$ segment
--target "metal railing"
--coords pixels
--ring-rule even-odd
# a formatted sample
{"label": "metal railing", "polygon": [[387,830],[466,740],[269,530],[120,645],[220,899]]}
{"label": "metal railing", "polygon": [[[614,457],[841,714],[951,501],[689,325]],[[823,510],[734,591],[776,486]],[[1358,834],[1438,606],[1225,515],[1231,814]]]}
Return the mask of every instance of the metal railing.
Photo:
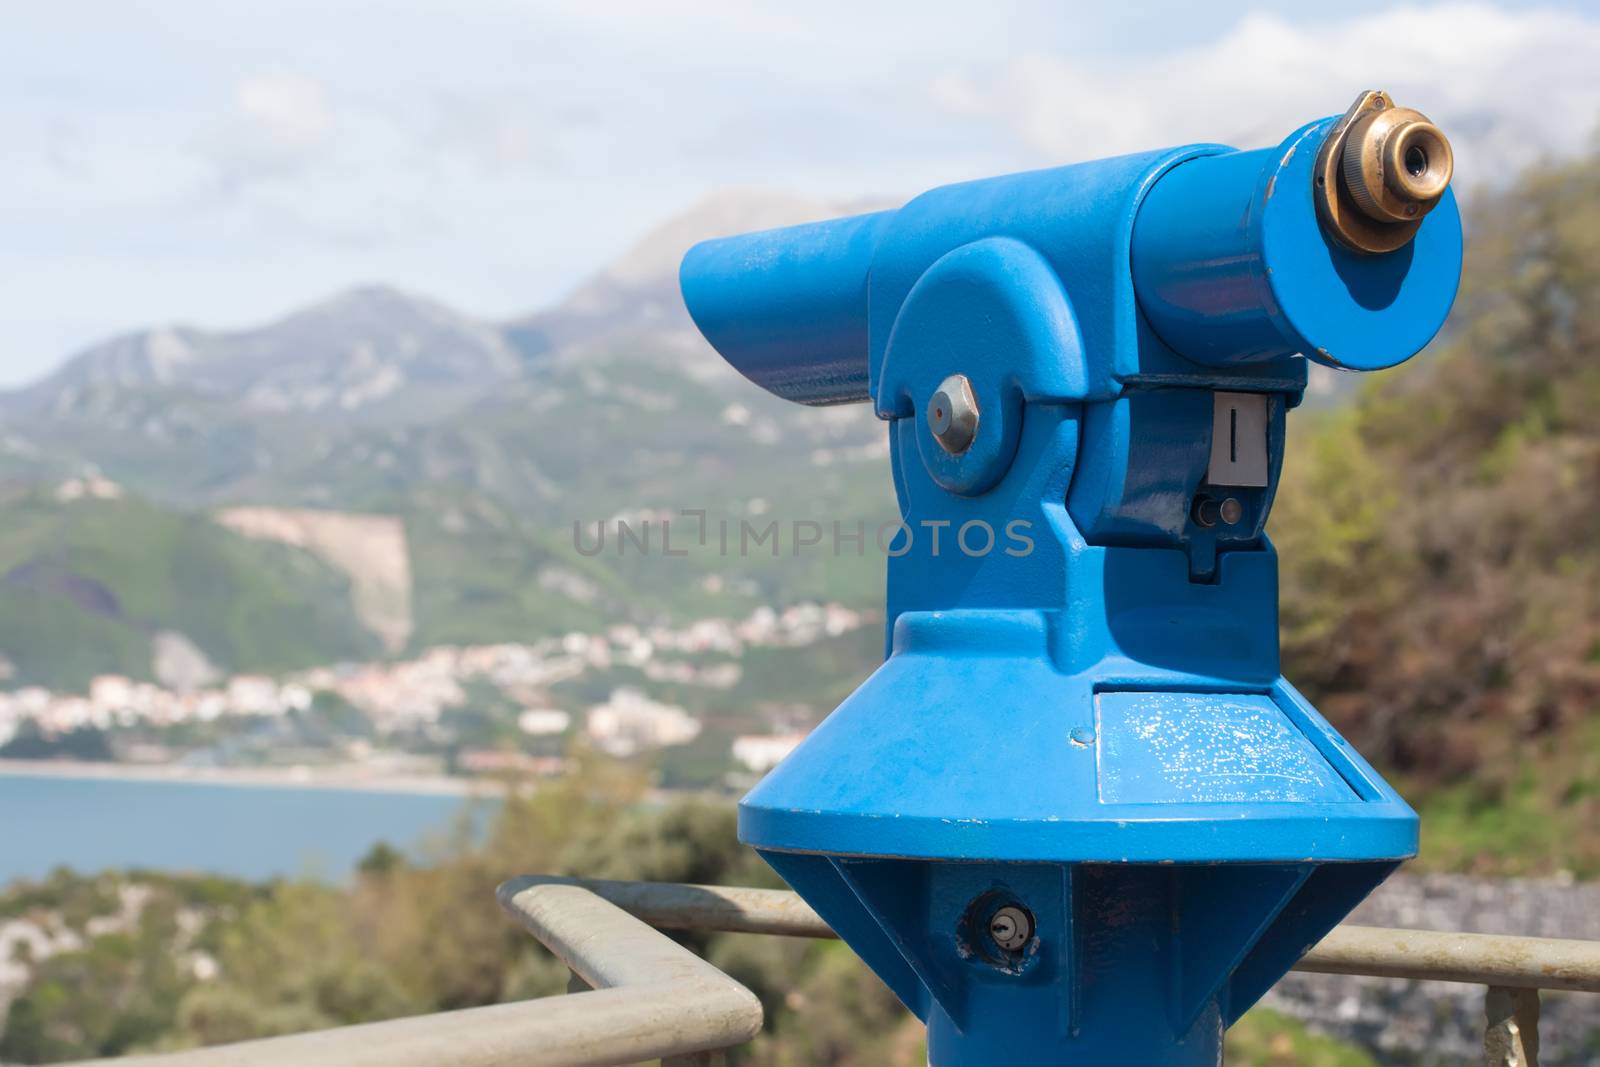
{"label": "metal railing", "polygon": [[542,1066],[599,1067],[657,1059],[681,1065],[715,1062],[706,1055],[748,1041],[760,1030],[763,1014],[760,1002],[747,989],[683,947],[598,894],[572,884],[531,884],[500,895],[505,908],[592,989],[574,994],[157,1055],[93,1062],[104,1067],[512,1067]]}
{"label": "metal railing", "polygon": [[[722,1051],[751,1039],[762,1026],[761,1004],[747,989],[657,931],[671,929],[833,938],[838,935],[794,893],[779,890],[526,876],[502,884],[497,894],[503,907],[593,989],[562,996],[175,1053],[96,1063],[153,1067],[435,1067],[609,1067],[658,1058],[668,1067],[720,1064]],[[1296,963],[1299,971],[1478,984],[1486,985],[1485,1063],[1490,1067],[1537,1067],[1540,989],[1600,993],[1600,942],[1347,926],[1337,928]]]}

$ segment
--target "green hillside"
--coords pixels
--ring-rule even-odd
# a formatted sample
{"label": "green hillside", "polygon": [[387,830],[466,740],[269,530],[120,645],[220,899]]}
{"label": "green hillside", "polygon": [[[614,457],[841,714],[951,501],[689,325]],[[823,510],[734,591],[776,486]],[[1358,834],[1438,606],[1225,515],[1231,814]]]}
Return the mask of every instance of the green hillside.
{"label": "green hillside", "polygon": [[[343,507],[405,513],[415,560],[419,646],[436,641],[499,640],[624,620],[687,619],[745,614],[757,606],[823,598],[865,608],[881,600],[884,561],[869,545],[863,555],[832,556],[830,542],[796,555],[790,539],[794,521],[818,522],[831,540],[831,523],[865,521],[869,530],[894,515],[887,461],[859,450],[880,440],[884,429],[864,410],[822,414],[761,394],[724,367],[708,380],[663,367],[658,341],[638,336],[486,398],[460,418],[408,434],[390,434],[385,495],[352,469]],[[769,541],[745,555],[737,547],[739,524],[745,518],[759,528],[776,521],[782,541],[775,556]],[[713,529],[706,546],[698,545],[698,520],[678,516],[686,508],[729,521],[734,543],[724,555]],[[578,577],[593,593],[587,604],[577,603],[550,582],[551,570]],[[617,543],[617,516],[638,533],[650,522],[649,550]],[[573,523],[592,552],[597,524],[607,529],[605,548],[590,556],[575,548]],[[673,557],[662,552],[662,516],[672,525]],[[732,425],[723,414],[736,403],[749,422]],[[831,448],[848,455],[835,462],[818,460]]]}
{"label": "green hillside", "polygon": [[[881,425],[864,409],[808,410],[763,394],[705,352],[679,358],[669,339],[624,331],[567,360],[540,365],[525,380],[488,389],[465,406],[349,419],[252,409],[248,404],[170,387],[97,386],[68,404],[22,415],[12,427],[28,448],[8,450],[0,440],[0,474],[37,484],[65,477],[87,465],[161,505],[195,511],[235,504],[323,508],[400,516],[405,521],[414,581],[414,649],[438,643],[525,639],[626,620],[645,622],[747,614],[757,606],[820,598],[867,608],[881,598],[883,559],[867,545],[861,555],[836,557],[821,547],[795,555],[790,541],[795,522],[818,522],[829,537],[836,518],[851,532],[859,519],[871,531],[894,514]],[[776,521],[782,538],[775,555],[770,540],[747,554],[698,545],[685,557],[662,553],[662,520],[685,508],[727,518],[736,542],[741,519],[760,529]],[[591,544],[597,523],[609,531],[604,551],[591,557],[574,548],[574,522]],[[618,517],[638,533],[650,522],[649,552],[617,544]],[[698,538],[696,520],[676,518],[672,533],[675,552]]]}
{"label": "green hillside", "polygon": [[169,510],[137,498],[59,500],[42,489],[13,490],[4,503],[5,524],[0,527],[0,650],[16,672],[10,683],[78,688],[93,674],[112,671],[148,679],[152,673],[152,637],[165,630],[182,634],[218,666],[239,670],[280,671],[346,658],[376,656],[380,645],[353,614],[347,579],[303,552],[234,535],[202,516]]}
{"label": "green hillside", "polygon": [[1591,159],[1534,171],[1513,188],[1481,199],[1472,215],[1464,285],[1444,340],[1399,371],[1376,376],[1348,407],[1291,431],[1290,454],[1272,529],[1281,553],[1285,671],[1375,764],[1395,773],[1424,814],[1424,860],[1447,867],[1511,872],[1569,870],[1600,876],[1600,507],[1600,173]]}
{"label": "green hillside", "polygon": [[[617,608],[628,592],[609,571],[573,554],[569,560],[522,517],[483,495],[446,488],[422,489],[393,507],[404,516],[412,564],[415,629],[411,645],[417,648],[453,643],[467,644],[529,639],[576,630],[590,631],[627,614]],[[541,575],[569,574],[568,585],[594,593],[589,604],[551,587]]]}

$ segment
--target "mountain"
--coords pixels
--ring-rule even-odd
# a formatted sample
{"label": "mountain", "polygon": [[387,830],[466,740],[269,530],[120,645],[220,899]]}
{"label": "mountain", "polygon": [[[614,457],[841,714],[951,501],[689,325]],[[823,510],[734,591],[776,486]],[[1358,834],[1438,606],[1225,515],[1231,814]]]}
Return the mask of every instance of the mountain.
{"label": "mountain", "polygon": [[[686,387],[759,409],[745,425],[758,436],[786,431],[799,410],[766,399],[721,363],[693,330],[677,294],[676,265],[687,246],[706,236],[878,206],[828,203],[745,191],[711,199],[661,226],[555,306],[499,324],[478,320],[420,297],[383,287],[359,288],[256,329],[226,333],[173,325],[135,332],[80,352],[43,381],[0,398],[0,477],[63,478],[91,467],[152,497],[191,505],[264,502],[336,507],[428,484],[471,485],[518,502],[556,499],[566,487],[543,473],[541,458],[561,451],[560,438],[548,436],[507,451],[504,436],[565,415],[560,405],[604,395],[631,409],[671,410]],[[813,416],[794,422],[807,444],[816,438]],[[645,395],[643,364],[657,395]],[[503,432],[483,433],[485,423],[502,423]],[[878,436],[869,416],[854,421]]]}
{"label": "mountain", "polygon": [[711,237],[779,227],[895,206],[881,199],[833,202],[758,190],[735,190],[709,197],[649,232],[622,255],[578,287],[557,306],[516,318],[505,324],[507,333],[524,353],[533,356],[562,351],[608,333],[649,331],[684,342],[694,355],[711,355],[693,328],[678,292],[678,266],[685,251],[696,242]]}
{"label": "mountain", "polygon": [[475,318],[423,297],[380,284],[355,288],[256,328],[214,332],[184,325],[166,325],[134,331],[93,346],[69,358],[60,369],[25,389],[0,396],[0,410],[15,414],[103,413],[110,398],[181,393],[227,402],[259,414],[306,413],[344,417],[403,409],[407,419],[442,413],[463,396],[482,395],[525,376],[529,359],[582,347],[602,336],[646,331],[674,341],[697,340],[677,292],[677,266],[686,248],[704,237],[783,225],[887,206],[877,201],[833,203],[774,193],[738,191],[712,196],[653,230],[557,304],[499,324]]}
{"label": "mountain", "polygon": [[352,290],[258,328],[232,332],[209,332],[185,326],[166,326],[127,334],[83,351],[50,377],[10,399],[10,407],[62,414],[94,409],[101,397],[127,391],[181,389],[203,396],[226,398],[248,410],[269,413],[297,411],[346,414],[399,403],[419,392],[490,386],[516,377],[522,359],[499,330],[434,302],[386,287],[374,286]]}
{"label": "mountain", "polygon": [[[216,332],[175,325],[133,333],[79,353],[42,382],[0,398],[0,483],[47,495],[71,480],[104,478],[180,522],[200,522],[322,566],[364,633],[379,633],[390,653],[441,642],[490,642],[637,621],[746,613],[757,605],[815,597],[871,605],[881,591],[881,559],[791,555],[787,524],[794,520],[881,523],[893,513],[883,428],[865,408],[803,409],[763,394],[722,363],[694,331],[677,295],[676,265],[687,245],[709,235],[871,208],[741,192],[708,201],[662,226],[553,307],[500,324],[478,320],[422,298],[380,286],[354,290],[256,329]],[[782,554],[660,556],[661,523],[683,509],[705,509],[710,516],[776,522],[785,529]],[[574,529],[614,528],[619,517],[637,530],[648,520],[658,549],[619,555],[615,536],[599,557],[576,551]],[[0,618],[0,653],[26,645],[30,677],[84,677],[84,670],[34,662],[73,642],[66,623],[49,647],[23,641]],[[269,661],[237,647],[214,661],[223,668],[265,669]],[[159,572],[176,564],[159,551],[142,565]],[[330,641],[326,659],[355,645]],[[77,611],[74,625],[101,625]]]}

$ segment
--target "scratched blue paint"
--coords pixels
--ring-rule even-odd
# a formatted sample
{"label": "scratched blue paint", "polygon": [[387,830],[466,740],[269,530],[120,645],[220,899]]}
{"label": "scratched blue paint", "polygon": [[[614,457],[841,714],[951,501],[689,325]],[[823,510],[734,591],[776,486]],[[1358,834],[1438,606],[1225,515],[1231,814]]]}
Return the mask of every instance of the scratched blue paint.
{"label": "scratched blue paint", "polygon": [[1199,694],[1158,692],[1107,692],[1097,696],[1099,795],[1103,803],[1193,803],[1357,802],[1360,798],[1268,697],[1250,694]]}
{"label": "scratched blue paint", "polygon": [[[739,831],[928,1025],[933,1067],[1082,1063],[1216,1065],[1224,1029],[1417,846],[1417,816],[1279,673],[1276,554],[1264,530],[1281,469],[1286,419],[1305,389],[1307,359],[1363,370],[1409,358],[1437,331],[1453,298],[1461,264],[1460,219],[1450,197],[1428,215],[1412,245],[1384,256],[1353,256],[1321,232],[1311,199],[1309,161],[1333,120],[1319,121],[1264,151],[1196,145],[933,189],[895,211],[702,243],[684,257],[681,288],[694,321],[727,361],[764,389],[807,404],[870,401],[888,425],[892,472],[904,522],[943,524],[942,552],[924,535],[888,562],[886,662],[740,803]],[[1209,484],[1216,391],[1265,395],[1268,486]],[[931,392],[951,373],[967,375],[981,412],[972,448],[954,457],[939,448],[922,416]],[[1025,909],[1037,923],[1029,944],[1012,957],[985,948],[984,917],[1001,905]],[[1199,495],[1233,495],[1241,516],[1232,526],[1204,525],[1195,507]],[[952,549],[955,531],[986,523],[1002,547],[976,557]]]}

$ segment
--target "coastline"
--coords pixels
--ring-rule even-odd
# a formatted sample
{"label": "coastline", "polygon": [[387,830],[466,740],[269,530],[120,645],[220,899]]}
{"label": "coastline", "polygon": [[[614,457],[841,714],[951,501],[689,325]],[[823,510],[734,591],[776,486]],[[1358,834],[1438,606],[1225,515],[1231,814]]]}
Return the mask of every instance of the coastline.
{"label": "coastline", "polygon": [[436,796],[458,796],[466,799],[494,797],[504,791],[504,785],[490,780],[455,778],[438,775],[382,775],[357,765],[303,766],[272,768],[193,767],[168,764],[147,765],[59,760],[0,759],[0,776],[161,784],[205,785],[223,787],[302,789]]}

